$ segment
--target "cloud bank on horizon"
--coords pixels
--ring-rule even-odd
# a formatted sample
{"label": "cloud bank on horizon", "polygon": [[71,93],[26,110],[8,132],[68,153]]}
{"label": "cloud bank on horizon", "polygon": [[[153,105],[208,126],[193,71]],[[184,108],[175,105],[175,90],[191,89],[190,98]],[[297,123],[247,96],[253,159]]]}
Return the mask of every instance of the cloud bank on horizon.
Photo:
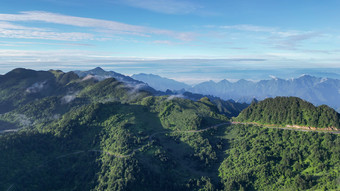
{"label": "cloud bank on horizon", "polygon": [[59,1],[38,0],[33,2],[27,2],[19,0],[4,0],[0,9],[0,73],[4,73],[14,68],[19,67],[38,69],[60,69],[64,70],[85,69],[101,66],[107,69],[127,74],[140,73],[152,73],[170,76],[173,74],[184,80],[201,76],[205,79],[228,78],[222,76],[231,70],[297,68],[340,68],[340,28],[337,23],[339,15],[340,2],[335,0],[324,2],[313,0],[274,2],[267,0],[260,0],[256,2],[250,0],[240,1],[227,1],[218,0],[211,2],[200,0],[147,0],[143,1],[131,0],[103,0],[94,2],[89,0]]}

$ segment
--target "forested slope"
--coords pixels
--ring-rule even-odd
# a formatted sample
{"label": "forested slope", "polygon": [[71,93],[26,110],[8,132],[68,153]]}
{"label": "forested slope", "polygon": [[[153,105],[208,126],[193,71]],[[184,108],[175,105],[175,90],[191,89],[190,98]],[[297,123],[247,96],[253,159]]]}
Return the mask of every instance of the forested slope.
{"label": "forested slope", "polygon": [[208,171],[203,169],[216,163],[215,141],[211,142],[204,136],[205,132],[200,130],[218,124],[225,123],[227,118],[215,112],[208,104],[179,99],[169,100],[165,97],[147,97],[139,104],[124,104],[117,102],[99,103],[87,105],[64,115],[58,120],[48,125],[42,126],[29,130],[24,130],[17,133],[0,136],[1,161],[0,163],[2,168],[1,179],[2,190],[13,184],[17,190],[50,190],[80,188],[85,188],[99,190],[179,190],[187,190],[186,183],[191,179],[199,179]]}
{"label": "forested slope", "polygon": [[241,112],[237,118],[235,118],[235,121],[250,122],[257,122],[263,124],[290,125],[308,126],[311,127],[322,128],[339,129],[340,123],[340,114],[333,109],[325,105],[323,105],[316,107],[314,105],[299,98],[293,97],[278,97],[274,98],[269,98],[259,102],[254,102],[247,108]]}
{"label": "forested slope", "polygon": [[233,125],[233,127],[226,131],[227,136],[234,137],[229,141],[230,147],[226,151],[226,157],[219,169],[220,175],[224,190],[340,190],[339,178],[340,174],[340,139],[338,135],[327,133],[307,132],[257,127],[259,126],[239,125]]}

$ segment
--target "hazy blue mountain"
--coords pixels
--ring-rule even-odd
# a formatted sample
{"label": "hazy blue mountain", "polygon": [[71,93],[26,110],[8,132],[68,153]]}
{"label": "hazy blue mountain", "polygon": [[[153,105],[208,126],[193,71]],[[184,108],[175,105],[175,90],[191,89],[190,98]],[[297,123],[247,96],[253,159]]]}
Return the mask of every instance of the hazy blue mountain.
{"label": "hazy blue mountain", "polygon": [[102,80],[108,78],[112,78],[112,77],[119,81],[124,82],[130,84],[143,84],[143,82],[135,80],[132,78],[116,72],[112,71],[106,71],[99,67],[94,68],[94,69],[86,71],[78,71],[80,70],[72,71],[75,73],[80,77],[92,76],[98,80]]}
{"label": "hazy blue mountain", "polygon": [[297,69],[291,68],[269,69],[242,69],[234,68],[234,69],[226,72],[225,75],[227,79],[245,79],[260,80],[269,79],[270,76],[276,76],[280,78],[285,79],[297,78],[301,76],[302,75],[306,74],[317,77],[324,77],[336,79],[340,79],[340,69],[338,68],[301,68]]}
{"label": "hazy blue mountain", "polygon": [[166,91],[167,89],[171,90],[175,90],[186,89],[190,88],[190,86],[184,83],[180,82],[170,79],[166,78],[156,75],[152,74],[148,74],[140,73],[141,74],[136,74],[132,75],[132,78],[137,80],[142,81],[146,83],[152,87],[158,90],[162,91]]}
{"label": "hazy blue mountain", "polygon": [[217,96],[223,99],[232,99],[237,101],[250,103],[252,99],[262,100],[266,98],[280,96],[296,96],[317,105],[325,104],[336,109],[340,109],[340,80],[336,79],[315,77],[308,75],[300,76],[302,77],[287,80],[276,78],[268,80],[262,80],[258,82],[254,82],[245,80],[240,80],[234,83],[224,80],[217,82],[210,81],[199,84],[187,90],[189,91],[204,94]]}

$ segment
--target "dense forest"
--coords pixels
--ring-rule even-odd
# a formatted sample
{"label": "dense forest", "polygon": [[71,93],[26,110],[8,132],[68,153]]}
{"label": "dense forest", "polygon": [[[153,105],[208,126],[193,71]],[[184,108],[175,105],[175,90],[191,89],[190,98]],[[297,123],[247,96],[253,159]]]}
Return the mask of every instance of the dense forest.
{"label": "dense forest", "polygon": [[296,125],[313,127],[320,128],[340,128],[340,114],[333,109],[325,105],[323,105],[316,107],[312,104],[301,99],[296,97],[277,97],[275,98],[269,98],[259,102],[254,101],[249,107],[242,111],[235,121],[250,122],[256,122],[262,124],[273,124],[285,126],[288,125]]}
{"label": "dense forest", "polygon": [[[155,96],[151,93],[134,87],[130,87],[112,78],[100,81],[93,79],[85,79],[59,71],[49,71],[46,75],[49,81],[39,75],[29,76],[35,71],[15,70],[16,81],[10,76],[1,76],[1,94],[7,96],[8,99],[0,98],[2,104],[12,106],[0,112],[0,190],[138,190],[339,190],[340,150],[340,142],[339,135],[327,133],[305,132],[277,129],[271,129],[248,125],[232,125],[225,114],[232,112],[227,110],[221,112],[221,104],[217,104],[205,97],[195,101],[174,96]],[[45,81],[39,85],[36,79]],[[230,102],[230,107],[238,108]],[[1,132],[7,129],[13,132]],[[16,95],[17,99],[9,99]],[[26,79],[30,82],[20,82]],[[21,100],[19,95],[24,95]]]}
{"label": "dense forest", "polygon": [[224,190],[336,190],[340,189],[339,181],[340,159],[340,140],[338,135],[328,133],[306,132],[258,127],[259,126],[235,125],[227,131],[227,136],[234,137],[229,141],[230,146],[226,151],[226,157],[219,169],[220,176],[224,186]]}

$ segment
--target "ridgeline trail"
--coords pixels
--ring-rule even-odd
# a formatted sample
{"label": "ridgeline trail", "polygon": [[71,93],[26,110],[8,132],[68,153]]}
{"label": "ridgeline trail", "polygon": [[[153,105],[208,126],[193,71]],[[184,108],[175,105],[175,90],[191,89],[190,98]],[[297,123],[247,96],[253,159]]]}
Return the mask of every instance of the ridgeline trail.
{"label": "ridgeline trail", "polygon": [[322,129],[318,130],[308,129],[303,129],[291,127],[285,127],[275,126],[271,125],[259,124],[255,122],[231,122],[231,125],[235,125],[239,124],[246,125],[253,125],[266,128],[273,128],[287,130],[299,131],[308,132],[321,132],[325,133],[340,134],[340,131],[320,130]]}

